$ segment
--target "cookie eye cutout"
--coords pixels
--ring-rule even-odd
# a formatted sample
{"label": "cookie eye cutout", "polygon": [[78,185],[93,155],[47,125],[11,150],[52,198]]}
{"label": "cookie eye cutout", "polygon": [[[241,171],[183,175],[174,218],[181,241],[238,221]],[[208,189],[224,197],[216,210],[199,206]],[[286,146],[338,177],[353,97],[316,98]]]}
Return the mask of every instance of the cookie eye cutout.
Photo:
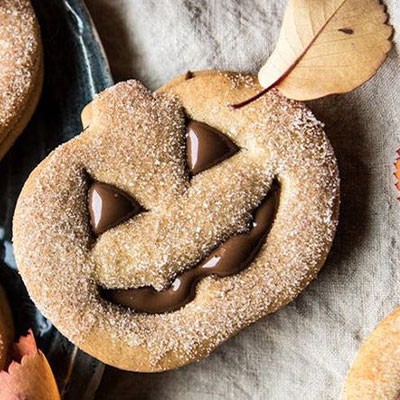
{"label": "cookie eye cutout", "polygon": [[114,186],[99,182],[94,182],[89,186],[88,197],[88,207],[90,218],[90,222],[93,232],[97,237],[109,229],[124,222],[130,218],[144,211],[144,208],[134,199],[126,193]]}
{"label": "cookie eye cutout", "polygon": [[161,291],[157,291],[151,286],[129,289],[110,289],[100,288],[100,296],[112,303],[132,309],[137,313],[157,314],[176,311],[190,302],[195,298],[197,283],[205,277],[211,275],[221,278],[234,275],[242,271],[251,264],[264,244],[274,222],[278,210],[280,193],[280,185],[275,180],[268,194],[254,212],[252,225],[247,232],[232,236],[215,249],[195,267],[185,271],[177,276],[167,288]]}
{"label": "cookie eye cutout", "polygon": [[187,124],[186,140],[187,163],[191,174],[195,175],[200,173],[221,162],[237,153],[241,149],[225,135],[217,130],[202,122],[192,120]]}

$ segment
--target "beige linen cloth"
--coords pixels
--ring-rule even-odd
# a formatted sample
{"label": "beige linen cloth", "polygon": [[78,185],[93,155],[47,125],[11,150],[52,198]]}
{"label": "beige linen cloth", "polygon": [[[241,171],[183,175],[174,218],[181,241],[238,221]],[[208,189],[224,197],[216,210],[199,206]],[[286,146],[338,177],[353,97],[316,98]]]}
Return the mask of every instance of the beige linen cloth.
{"label": "beige linen cloth", "polygon": [[[107,366],[96,399],[157,399],[170,400],[275,399],[339,399],[345,374],[361,342],[381,318],[400,303],[400,206],[394,186],[393,165],[400,142],[400,70],[398,50],[395,46],[383,67],[373,79],[352,93],[310,102],[309,106],[326,125],[326,131],[334,147],[340,165],[342,198],[340,223],[332,251],[318,278],[290,305],[246,329],[218,349],[208,359],[177,370],[160,374],[139,374],[123,372]],[[87,4],[99,31],[116,81],[131,78],[139,79],[151,89],[155,89],[176,75],[187,71],[213,68],[256,72],[274,48],[286,3],[282,0],[87,0]],[[391,22],[400,31],[400,0],[386,0]]]}

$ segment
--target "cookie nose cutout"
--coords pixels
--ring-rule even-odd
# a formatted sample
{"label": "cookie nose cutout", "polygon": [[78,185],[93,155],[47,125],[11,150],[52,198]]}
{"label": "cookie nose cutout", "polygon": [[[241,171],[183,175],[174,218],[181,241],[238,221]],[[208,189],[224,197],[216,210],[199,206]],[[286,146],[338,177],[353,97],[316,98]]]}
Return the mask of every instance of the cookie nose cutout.
{"label": "cookie nose cutout", "polygon": [[217,164],[232,156],[240,150],[238,146],[234,143],[226,136],[217,130],[204,123],[192,120],[189,123],[187,127],[186,139],[187,161],[190,171],[194,175],[195,175]]}
{"label": "cookie nose cutout", "polygon": [[123,222],[144,210],[138,202],[126,193],[115,187],[104,183],[95,182],[89,187],[88,198],[88,205],[91,225],[94,233],[97,236],[103,233],[109,229]]}

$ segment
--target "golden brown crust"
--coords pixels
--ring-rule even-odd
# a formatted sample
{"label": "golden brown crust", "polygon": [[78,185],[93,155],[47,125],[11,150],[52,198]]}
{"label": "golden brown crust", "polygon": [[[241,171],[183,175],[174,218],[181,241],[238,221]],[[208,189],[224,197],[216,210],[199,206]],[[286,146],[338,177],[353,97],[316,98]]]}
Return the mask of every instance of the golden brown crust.
{"label": "golden brown crust", "polygon": [[5,293],[2,287],[0,285],[0,371],[4,369],[8,360],[8,356],[10,348],[14,338],[14,331],[12,318],[11,313]]}
{"label": "golden brown crust", "polygon": [[0,96],[0,159],[4,156],[28,123],[37,105],[41,91],[43,79],[43,58],[39,27],[29,0],[4,0],[0,4],[0,92],[6,95]]}
{"label": "golden brown crust", "polygon": [[347,375],[343,392],[343,399],[348,400],[398,400],[400,396],[400,306],[381,321],[367,338],[360,348],[358,354]]}
{"label": "golden brown crust", "polygon": [[[82,117],[86,130],[79,136],[54,151],[30,176],[19,198],[14,219],[14,245],[19,268],[33,300],[59,330],[84,350],[108,364],[128,370],[152,372],[175,368],[206,356],[220,344],[249,324],[288,303],[313,279],[325,260],[333,239],[338,217],[339,191],[337,164],[331,147],[320,124],[303,104],[291,101],[274,91],[242,110],[235,111],[226,106],[251,96],[260,89],[255,77],[215,71],[194,74],[191,79],[178,78],[153,95],[135,80],[121,83],[101,93],[84,111]],[[160,289],[178,272],[197,262],[222,240],[246,228],[252,211],[268,192],[274,176],[281,182],[280,207],[274,224],[265,244],[252,264],[242,273],[222,279],[206,278],[198,285],[196,298],[178,311],[159,315],[139,314],[113,305],[99,298],[98,285],[110,288],[123,288],[150,285]],[[93,245],[87,213],[87,174],[93,179],[114,185],[135,197],[149,211],[102,234]],[[184,149],[184,115],[182,105],[187,116],[217,128],[243,149],[234,156],[189,180],[185,170]]]}

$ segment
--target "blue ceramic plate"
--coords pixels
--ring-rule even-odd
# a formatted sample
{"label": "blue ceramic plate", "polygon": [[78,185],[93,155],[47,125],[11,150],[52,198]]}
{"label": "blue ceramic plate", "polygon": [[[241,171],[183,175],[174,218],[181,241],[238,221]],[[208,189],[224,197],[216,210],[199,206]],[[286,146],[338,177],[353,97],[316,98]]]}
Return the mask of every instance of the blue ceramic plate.
{"label": "blue ceramic plate", "polygon": [[81,131],[80,111],[93,97],[97,93],[113,83],[105,55],[90,17],[82,1],[78,0],[32,0],[40,24],[45,54],[45,78],[42,96],[37,110],[28,127],[0,164],[0,281],[4,284],[12,306],[18,335],[25,333],[28,328],[32,327],[38,340],[39,347],[45,352],[54,371],[64,399],[89,399],[93,397],[103,371],[103,365],[80,351],[63,337],[40,313],[31,301],[17,271],[11,243],[12,235],[12,218],[17,197],[28,175],[43,158],[58,145],[70,139]]}

